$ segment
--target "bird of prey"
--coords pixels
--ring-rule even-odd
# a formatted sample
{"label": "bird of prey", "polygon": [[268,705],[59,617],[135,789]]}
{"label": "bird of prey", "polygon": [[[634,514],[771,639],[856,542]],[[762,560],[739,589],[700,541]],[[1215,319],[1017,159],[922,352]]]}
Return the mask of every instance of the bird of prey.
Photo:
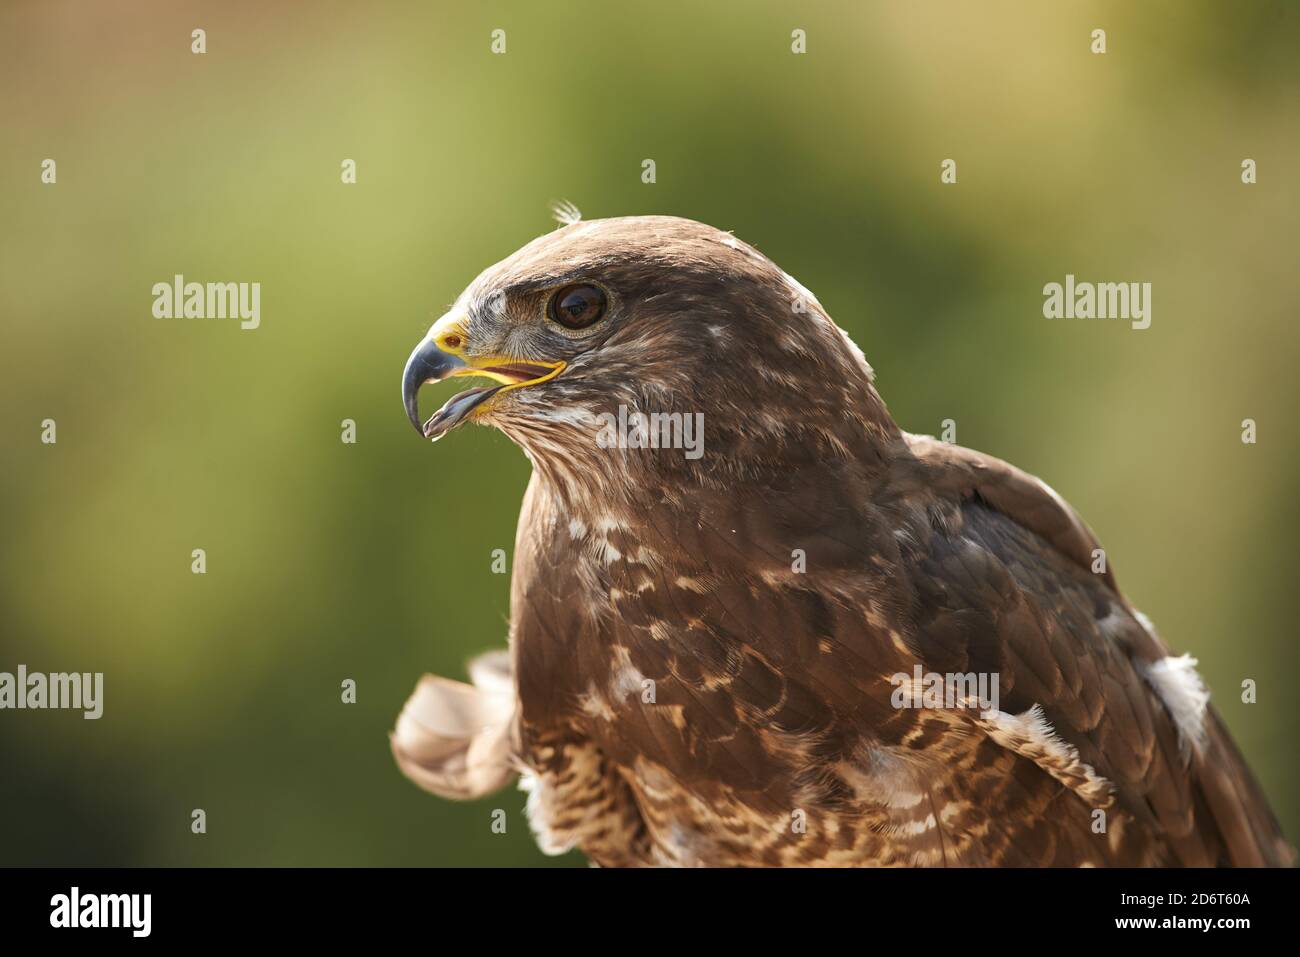
{"label": "bird of prey", "polygon": [[[1094,536],[1068,504],[1042,481],[996,458],[899,429],[873,385],[872,367],[812,294],[761,253],[729,233],[683,218],[648,216],[574,222],[539,237],[478,276],[410,354],[401,384],[407,413],[424,437],[436,440],[466,420],[497,427],[522,448],[534,467],[520,513],[514,556],[509,647],[470,663],[471,684],[425,675],[399,717],[390,742],[400,769],[423,788],[451,798],[482,797],[521,777],[530,823],[544,852],[579,849],[597,865],[1177,866],[1285,864],[1293,853],[1188,657],[1175,655],[1121,592]],[[455,396],[421,425],[416,397],[422,384],[464,375],[490,380]],[[695,454],[681,446],[682,423],[703,422]]]}

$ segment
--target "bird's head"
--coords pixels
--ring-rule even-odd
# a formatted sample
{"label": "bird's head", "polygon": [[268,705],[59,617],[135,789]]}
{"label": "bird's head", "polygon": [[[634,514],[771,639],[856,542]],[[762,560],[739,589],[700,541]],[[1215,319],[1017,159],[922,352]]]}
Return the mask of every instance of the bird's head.
{"label": "bird's head", "polygon": [[[638,422],[633,415],[702,415],[708,453],[692,459],[658,445],[633,452],[615,442],[624,464],[655,461],[674,473],[687,468],[716,476],[757,466],[774,444],[809,443],[830,454],[843,454],[845,422],[869,428],[893,428],[871,385],[871,370],[854,344],[829,319],[815,297],[763,255],[730,234],[696,222],[673,217],[647,216],[577,222],[540,237],[479,275],[413,351],[403,373],[403,401],[412,424],[426,437],[435,440],[466,420],[498,426],[527,451],[539,467],[560,462],[579,472],[609,460],[610,444],[599,440],[602,427]],[[488,383],[459,393],[421,424],[417,394],[423,384],[454,377],[481,377]]]}

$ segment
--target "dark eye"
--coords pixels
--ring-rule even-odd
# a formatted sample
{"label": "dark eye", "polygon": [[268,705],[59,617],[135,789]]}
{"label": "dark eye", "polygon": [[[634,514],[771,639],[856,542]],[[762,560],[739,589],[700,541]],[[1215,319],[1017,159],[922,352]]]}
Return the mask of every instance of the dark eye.
{"label": "dark eye", "polygon": [[602,317],[606,308],[606,297],[602,290],[593,286],[581,284],[573,284],[565,287],[556,292],[551,299],[549,308],[551,319],[570,329],[581,329],[592,325]]}

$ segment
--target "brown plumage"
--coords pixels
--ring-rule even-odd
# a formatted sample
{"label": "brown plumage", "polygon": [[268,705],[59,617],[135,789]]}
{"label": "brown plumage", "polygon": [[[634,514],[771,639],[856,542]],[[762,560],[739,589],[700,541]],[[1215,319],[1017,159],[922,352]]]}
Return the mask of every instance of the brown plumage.
{"label": "brown plumage", "polygon": [[[412,416],[421,382],[490,369],[500,388],[455,397],[423,430],[436,438],[466,418],[500,428],[526,451],[535,468],[520,515],[514,561],[510,650],[475,662],[473,686],[426,676],[399,719],[392,745],[401,769],[429,791],[461,799],[491,792],[523,774],[530,819],[545,851],[579,848],[599,865],[1278,865],[1292,857],[1263,796],[1185,658],[1176,658],[1119,591],[1111,571],[1095,572],[1097,542],[1075,512],[1040,481],[990,456],[900,431],[875,390],[867,361],[809,293],[757,251],[726,233],[685,219],[637,217],[570,224],[536,240],[479,276],[411,357],[403,387]],[[678,448],[608,448],[596,432],[622,405],[627,412],[703,413],[703,453],[694,459]],[[916,665],[928,674],[997,676],[999,701],[906,708]]]}

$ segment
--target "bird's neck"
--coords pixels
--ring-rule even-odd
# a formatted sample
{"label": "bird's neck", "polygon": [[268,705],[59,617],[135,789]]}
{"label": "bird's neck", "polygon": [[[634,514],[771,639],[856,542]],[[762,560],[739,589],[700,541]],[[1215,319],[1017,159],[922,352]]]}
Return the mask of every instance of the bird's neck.
{"label": "bird's neck", "polygon": [[759,410],[732,408],[714,416],[702,413],[663,414],[609,413],[596,424],[602,428],[594,437],[589,427],[582,440],[556,441],[554,433],[545,436],[529,431],[511,435],[531,459],[541,491],[565,513],[582,521],[599,522],[614,514],[633,517],[666,507],[687,512],[728,502],[743,505],[791,500],[822,514],[849,506],[882,478],[904,438],[870,385],[868,401],[854,404],[852,411],[814,412],[790,422]]}

